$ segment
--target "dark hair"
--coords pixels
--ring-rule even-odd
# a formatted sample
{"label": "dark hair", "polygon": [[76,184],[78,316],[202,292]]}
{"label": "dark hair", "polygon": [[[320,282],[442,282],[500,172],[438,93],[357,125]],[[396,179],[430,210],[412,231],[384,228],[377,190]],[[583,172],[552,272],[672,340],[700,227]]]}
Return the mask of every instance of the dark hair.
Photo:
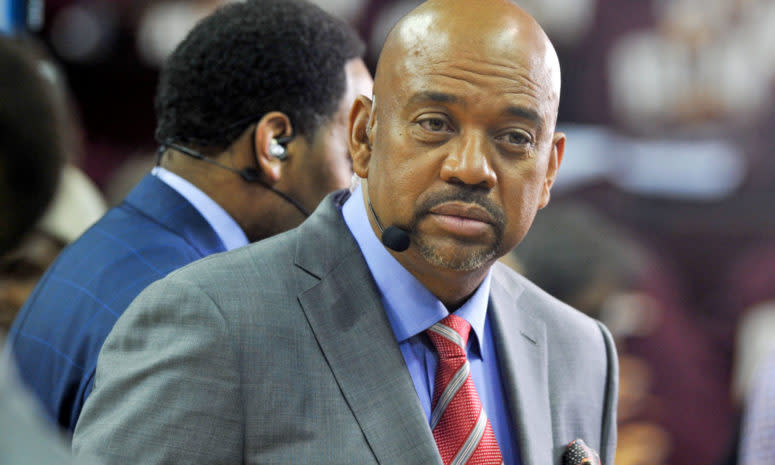
{"label": "dark hair", "polygon": [[64,150],[62,146],[63,139],[57,121],[53,84],[47,81],[41,70],[43,62],[34,58],[32,49],[14,39],[0,37],[0,208],[3,218],[0,224],[0,253],[4,253],[16,244],[23,234],[34,225],[53,196],[57,186],[63,160]]}
{"label": "dark hair", "polygon": [[247,127],[269,111],[281,111],[291,119],[295,134],[310,136],[335,113],[346,87],[344,65],[349,60],[360,56],[365,48],[352,27],[305,0],[249,0],[224,6],[198,24],[170,56],[162,70],[155,103],[158,122],[156,137],[159,142],[192,143],[200,147],[224,148],[230,145]]}

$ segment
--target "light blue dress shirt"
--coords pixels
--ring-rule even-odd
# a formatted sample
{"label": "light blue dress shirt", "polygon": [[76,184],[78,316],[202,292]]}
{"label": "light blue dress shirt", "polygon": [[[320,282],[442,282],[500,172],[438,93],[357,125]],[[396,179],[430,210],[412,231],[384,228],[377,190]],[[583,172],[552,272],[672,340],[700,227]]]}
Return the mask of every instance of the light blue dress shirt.
{"label": "light blue dress shirt", "polygon": [[183,178],[160,166],[156,166],[152,169],[151,173],[186,199],[204,218],[211,226],[223,243],[227,251],[247,245],[249,242],[244,232],[236,222],[224,209],[201,190]]}
{"label": "light blue dress shirt", "polygon": [[[394,258],[381,243],[371,228],[359,185],[342,207],[343,216],[360,249],[380,291],[383,305],[429,423],[431,414],[431,403],[438,357],[434,348],[424,331],[448,315],[446,307]],[[473,380],[483,406],[489,418],[502,453],[505,464],[520,465],[519,450],[516,441],[516,430],[509,411],[498,364],[498,359],[493,340],[491,326],[487,314],[491,277],[489,272],[479,287],[464,305],[453,313],[465,319],[472,327],[467,350]]]}

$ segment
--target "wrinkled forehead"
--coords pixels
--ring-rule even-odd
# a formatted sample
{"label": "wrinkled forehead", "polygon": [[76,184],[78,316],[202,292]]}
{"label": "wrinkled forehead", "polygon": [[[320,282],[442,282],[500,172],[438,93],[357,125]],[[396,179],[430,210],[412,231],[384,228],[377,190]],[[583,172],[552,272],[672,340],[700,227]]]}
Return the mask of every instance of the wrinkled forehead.
{"label": "wrinkled forehead", "polygon": [[387,39],[378,65],[375,82],[375,94],[379,96],[382,91],[393,92],[412,83],[412,77],[436,73],[444,74],[445,70],[469,72],[472,76],[477,74],[495,77],[505,80],[513,79],[517,85],[529,85],[536,97],[555,107],[559,103],[560,81],[559,64],[554,50],[545,34],[533,19],[526,15],[500,17],[490,14],[483,18],[452,11],[426,10],[413,12],[399,22]]}

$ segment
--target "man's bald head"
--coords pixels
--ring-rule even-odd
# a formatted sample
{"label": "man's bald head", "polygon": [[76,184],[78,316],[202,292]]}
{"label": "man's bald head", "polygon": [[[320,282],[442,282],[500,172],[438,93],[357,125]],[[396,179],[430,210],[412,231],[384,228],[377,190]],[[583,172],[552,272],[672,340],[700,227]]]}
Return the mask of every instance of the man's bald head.
{"label": "man's bald head", "polygon": [[[474,291],[496,259],[515,247],[527,232],[538,209],[546,205],[564,152],[565,135],[555,132],[560,86],[558,59],[548,39],[532,17],[507,0],[429,0],[401,20],[388,36],[377,69],[373,100],[358,98],[351,111],[350,146],[354,171],[365,180],[364,198],[384,224],[395,225],[410,232],[410,248],[394,256],[451,309]],[[380,225],[371,224],[377,235]]]}
{"label": "man's bald head", "polygon": [[399,21],[390,32],[384,44],[376,72],[374,92],[379,101],[384,93],[387,98],[398,80],[406,76],[405,71],[425,66],[431,68],[438,62],[456,58],[479,57],[507,67],[518,66],[526,70],[535,90],[543,93],[543,97],[556,114],[559,105],[560,87],[560,73],[559,62],[554,48],[540,25],[524,10],[509,0],[472,1],[468,0],[429,0],[419,6]]}

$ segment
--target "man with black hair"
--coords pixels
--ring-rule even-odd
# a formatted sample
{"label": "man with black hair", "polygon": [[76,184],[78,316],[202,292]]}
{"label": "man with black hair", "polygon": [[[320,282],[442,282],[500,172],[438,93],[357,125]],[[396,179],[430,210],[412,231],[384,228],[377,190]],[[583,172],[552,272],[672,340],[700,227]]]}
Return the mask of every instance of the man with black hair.
{"label": "man with black hair", "polygon": [[171,271],[207,255],[239,247],[297,226],[329,191],[349,186],[353,170],[347,147],[347,120],[351,104],[358,94],[371,94],[371,78],[361,58],[363,44],[349,25],[304,0],[251,0],[224,6],[198,24],[172,54],[162,69],[156,100],[157,138],[160,144],[158,166],[146,176],[118,207],[114,208],[61,254],[39,283],[13,325],[9,341],[24,380],[43,402],[50,417],[72,431],[93,385],[98,353],[119,316],[142,289]]}

